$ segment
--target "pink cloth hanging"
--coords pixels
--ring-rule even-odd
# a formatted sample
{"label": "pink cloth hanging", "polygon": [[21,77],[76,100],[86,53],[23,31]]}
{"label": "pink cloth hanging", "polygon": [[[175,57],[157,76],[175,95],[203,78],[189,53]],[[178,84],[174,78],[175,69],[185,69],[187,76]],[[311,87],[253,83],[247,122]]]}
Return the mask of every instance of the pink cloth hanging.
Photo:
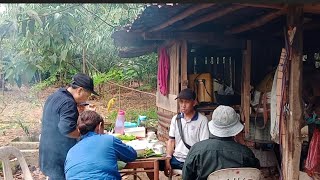
{"label": "pink cloth hanging", "polygon": [[158,84],[160,92],[162,95],[166,96],[168,92],[168,79],[170,64],[170,60],[166,50],[163,46],[162,48],[160,48],[158,56],[158,74],[157,76],[158,80]]}

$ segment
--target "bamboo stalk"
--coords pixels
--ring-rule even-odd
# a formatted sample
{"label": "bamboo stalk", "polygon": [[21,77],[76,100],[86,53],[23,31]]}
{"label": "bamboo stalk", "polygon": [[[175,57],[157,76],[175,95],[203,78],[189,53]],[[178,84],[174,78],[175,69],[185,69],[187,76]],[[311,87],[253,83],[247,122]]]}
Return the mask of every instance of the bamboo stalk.
{"label": "bamboo stalk", "polygon": [[119,104],[119,111],[121,108],[121,96],[120,85],[119,88],[119,94],[118,92],[119,96],[119,102],[118,100]]}
{"label": "bamboo stalk", "polygon": [[82,70],[85,75],[86,72],[86,64],[85,51],[85,47],[83,47],[83,61]]}

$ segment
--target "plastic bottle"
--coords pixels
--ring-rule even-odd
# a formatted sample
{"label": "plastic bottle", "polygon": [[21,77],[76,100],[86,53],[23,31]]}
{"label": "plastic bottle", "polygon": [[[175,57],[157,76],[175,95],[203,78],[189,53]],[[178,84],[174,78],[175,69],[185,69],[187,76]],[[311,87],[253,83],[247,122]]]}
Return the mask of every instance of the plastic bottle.
{"label": "plastic bottle", "polygon": [[142,127],[146,127],[146,122],[147,118],[148,117],[144,116],[139,115],[138,122],[138,126]]}
{"label": "plastic bottle", "polygon": [[119,110],[118,113],[117,119],[115,125],[115,133],[120,134],[124,134],[124,129],[125,115],[125,111],[121,110]]}

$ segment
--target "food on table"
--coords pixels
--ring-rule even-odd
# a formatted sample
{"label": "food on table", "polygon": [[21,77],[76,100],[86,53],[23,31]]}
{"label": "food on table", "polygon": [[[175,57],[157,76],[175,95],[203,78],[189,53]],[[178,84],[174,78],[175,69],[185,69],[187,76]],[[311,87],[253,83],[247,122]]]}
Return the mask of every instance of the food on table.
{"label": "food on table", "polygon": [[132,135],[120,135],[116,137],[120,139],[120,140],[131,141],[136,139],[136,136]]}
{"label": "food on table", "polygon": [[160,157],[163,155],[161,154],[157,154],[152,150],[154,149],[145,148],[147,149],[144,149],[143,153],[138,153],[138,158],[142,158],[155,157]]}

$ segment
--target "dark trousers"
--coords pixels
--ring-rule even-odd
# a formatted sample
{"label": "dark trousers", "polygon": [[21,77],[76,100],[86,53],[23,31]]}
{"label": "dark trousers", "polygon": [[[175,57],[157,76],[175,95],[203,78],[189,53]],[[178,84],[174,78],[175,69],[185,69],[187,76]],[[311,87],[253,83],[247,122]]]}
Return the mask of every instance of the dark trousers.
{"label": "dark trousers", "polygon": [[65,180],[65,175],[63,174],[59,174],[61,173],[57,174],[53,176],[49,176],[49,180]]}
{"label": "dark trousers", "polygon": [[50,180],[63,180],[67,179],[65,177],[64,170],[62,169],[63,167],[63,165],[61,169],[61,167],[57,167],[55,170],[55,171],[50,173],[51,175],[52,176],[48,175],[49,179]]}
{"label": "dark trousers", "polygon": [[65,177],[49,177],[49,180],[65,180]]}

